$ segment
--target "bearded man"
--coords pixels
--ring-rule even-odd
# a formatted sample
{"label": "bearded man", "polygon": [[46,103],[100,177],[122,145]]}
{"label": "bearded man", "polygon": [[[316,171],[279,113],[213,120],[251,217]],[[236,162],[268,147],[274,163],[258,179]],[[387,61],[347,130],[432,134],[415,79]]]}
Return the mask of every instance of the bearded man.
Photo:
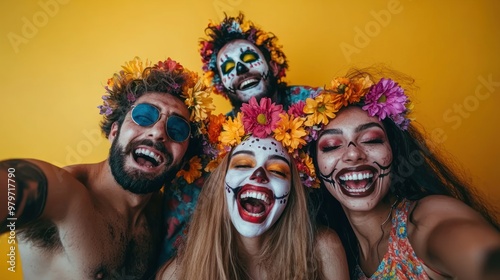
{"label": "bearded man", "polygon": [[[101,126],[102,131],[112,144],[108,158],[99,163],[74,165],[61,168],[40,160],[28,159],[8,159],[0,162],[0,177],[3,182],[9,182],[2,191],[16,200],[1,201],[0,219],[4,224],[15,223],[22,262],[24,279],[148,279],[155,273],[161,238],[161,188],[173,179],[190,154],[197,153],[198,145],[192,134],[196,125],[192,120],[191,108],[184,103],[189,93],[193,91],[197,76],[169,58],[154,65],[136,58],[127,64],[109,80],[103,105],[99,106],[104,117]],[[1,229],[4,233],[9,227],[3,225]]]}

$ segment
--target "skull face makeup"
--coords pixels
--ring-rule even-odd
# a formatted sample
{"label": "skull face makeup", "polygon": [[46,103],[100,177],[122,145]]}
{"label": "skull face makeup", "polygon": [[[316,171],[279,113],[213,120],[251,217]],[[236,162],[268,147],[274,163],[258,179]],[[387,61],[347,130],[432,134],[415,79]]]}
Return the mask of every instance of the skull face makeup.
{"label": "skull face makeup", "polygon": [[360,210],[370,210],[374,207],[386,196],[390,186],[390,173],[393,157],[388,138],[382,123],[375,117],[371,117],[359,107],[348,107],[339,111],[336,118],[332,120],[325,127],[317,142],[317,159],[320,176],[329,191],[345,208]]}
{"label": "skull face makeup", "polygon": [[228,91],[230,98],[237,99],[241,102],[248,102],[254,95],[257,99],[272,94],[273,89],[272,78],[272,72],[269,65],[261,51],[257,47],[247,40],[240,39],[229,42],[219,52],[217,58],[217,67],[224,86]]}
{"label": "skull face makeup", "polygon": [[290,157],[280,142],[272,138],[261,139],[254,137],[250,137],[235,148],[232,153],[225,180],[226,195],[230,216],[233,224],[240,234],[247,237],[255,237],[261,235],[274,225],[281,215],[286,206],[291,186],[291,178]]}

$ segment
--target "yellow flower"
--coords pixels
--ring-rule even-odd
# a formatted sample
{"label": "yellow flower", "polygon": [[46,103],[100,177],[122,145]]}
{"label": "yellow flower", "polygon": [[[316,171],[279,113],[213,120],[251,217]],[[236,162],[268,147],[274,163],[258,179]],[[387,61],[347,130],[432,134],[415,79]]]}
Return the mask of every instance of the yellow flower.
{"label": "yellow flower", "polygon": [[194,157],[190,159],[189,163],[185,164],[183,168],[177,172],[176,176],[179,177],[183,176],[187,183],[191,184],[193,182],[197,179],[201,177],[202,173],[201,172],[202,165],[201,164],[201,160],[199,157],[195,156]]}
{"label": "yellow flower", "polygon": [[282,64],[285,62],[285,58],[284,60],[283,56],[279,55],[278,54],[275,50],[272,50],[271,53],[272,60],[276,62],[276,63],[281,65]]}
{"label": "yellow flower", "polygon": [[[414,108],[414,103],[410,101],[406,103],[405,106],[408,112],[408,114],[412,112]],[[407,118],[411,121],[415,121],[416,119],[415,117],[407,116]]]}
{"label": "yellow flower", "polygon": [[241,29],[243,33],[247,32],[251,27],[251,23],[248,21],[244,21],[240,26]]}
{"label": "yellow flower", "polygon": [[289,153],[293,153],[294,150],[306,144],[306,141],[302,137],[308,134],[302,126],[304,122],[301,118],[292,118],[294,117],[287,114],[280,114],[280,119],[277,123],[277,128],[273,131],[275,135],[275,139],[281,142],[283,146],[287,148]]}
{"label": "yellow flower", "polygon": [[237,145],[241,142],[241,138],[245,135],[245,132],[241,117],[241,113],[238,113],[234,119],[229,118],[222,126],[224,128],[219,137],[219,141],[226,146],[233,146]]}
{"label": "yellow flower", "polygon": [[[310,126],[317,125],[321,123],[325,125],[328,124],[329,120],[335,117],[335,113],[341,108],[342,103],[338,94],[334,94],[323,93],[318,96],[314,99],[310,98],[306,99],[306,103],[303,109],[304,113],[308,115],[306,120],[305,125]],[[337,95],[337,97],[333,96]]]}
{"label": "yellow flower", "polygon": [[221,157],[217,157],[217,158],[209,162],[204,169],[207,172],[213,172],[219,165],[222,159]]}
{"label": "yellow flower", "polygon": [[259,30],[256,35],[257,39],[256,40],[256,45],[258,46],[263,45],[261,44],[269,38],[269,37],[268,33],[261,30]]}
{"label": "yellow flower", "polygon": [[190,88],[185,91],[185,104],[187,105],[191,112],[190,120],[193,121],[198,122],[206,119],[212,110],[213,111],[215,107],[210,96],[210,90],[205,87],[202,79],[198,79],[194,87]]}
{"label": "yellow flower", "polygon": [[208,71],[203,74],[203,78],[205,86],[210,87],[212,85],[212,81],[214,76],[214,72],[212,71]]}
{"label": "yellow flower", "polygon": [[309,170],[309,175],[312,177],[316,177],[314,165],[312,158],[306,153],[302,151],[301,150],[300,155],[301,160],[304,164]]}
{"label": "yellow flower", "polygon": [[356,103],[360,101],[362,97],[366,94],[368,89],[373,85],[373,83],[368,76],[358,78],[350,79],[344,77],[340,77],[336,78],[331,81],[331,90],[338,95],[337,97],[340,101],[343,106],[347,106],[349,104]]}
{"label": "yellow flower", "polygon": [[141,59],[140,58],[136,56],[132,61],[126,62],[124,66],[122,66],[123,70],[123,73],[127,80],[128,79],[140,79],[144,76],[142,76],[144,69],[151,66],[151,62],[147,60],[143,63]]}

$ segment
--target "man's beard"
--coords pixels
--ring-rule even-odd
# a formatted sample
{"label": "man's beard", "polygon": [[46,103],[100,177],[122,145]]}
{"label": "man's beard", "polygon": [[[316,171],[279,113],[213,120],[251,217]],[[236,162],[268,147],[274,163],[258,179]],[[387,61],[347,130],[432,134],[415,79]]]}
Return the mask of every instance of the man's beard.
{"label": "man's beard", "polygon": [[165,167],[172,163],[172,157],[166,150],[163,144],[154,142],[148,139],[136,142],[132,142],[127,145],[125,149],[118,143],[119,133],[114,140],[110,149],[109,162],[112,174],[114,178],[124,189],[136,194],[145,194],[159,191],[164,184],[172,180],[176,174],[177,166],[171,166],[162,173],[158,175],[151,174],[138,170],[125,170],[125,159],[128,154],[133,154],[133,149],[139,145],[143,145],[153,147],[164,154],[165,158]]}

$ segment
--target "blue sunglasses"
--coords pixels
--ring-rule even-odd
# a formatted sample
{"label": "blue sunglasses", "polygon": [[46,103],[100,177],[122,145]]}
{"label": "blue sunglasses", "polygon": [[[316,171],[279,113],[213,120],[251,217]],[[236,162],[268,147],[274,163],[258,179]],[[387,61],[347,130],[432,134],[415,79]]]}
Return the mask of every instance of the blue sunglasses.
{"label": "blue sunglasses", "polygon": [[[132,106],[131,115],[132,120],[138,125],[144,127],[148,127],[153,125],[158,122],[162,114],[158,108],[151,104],[145,103],[134,105]],[[184,142],[189,138],[191,130],[190,125],[187,120],[179,116],[175,115],[167,116],[167,120],[165,126],[166,132],[169,138],[176,142]]]}

